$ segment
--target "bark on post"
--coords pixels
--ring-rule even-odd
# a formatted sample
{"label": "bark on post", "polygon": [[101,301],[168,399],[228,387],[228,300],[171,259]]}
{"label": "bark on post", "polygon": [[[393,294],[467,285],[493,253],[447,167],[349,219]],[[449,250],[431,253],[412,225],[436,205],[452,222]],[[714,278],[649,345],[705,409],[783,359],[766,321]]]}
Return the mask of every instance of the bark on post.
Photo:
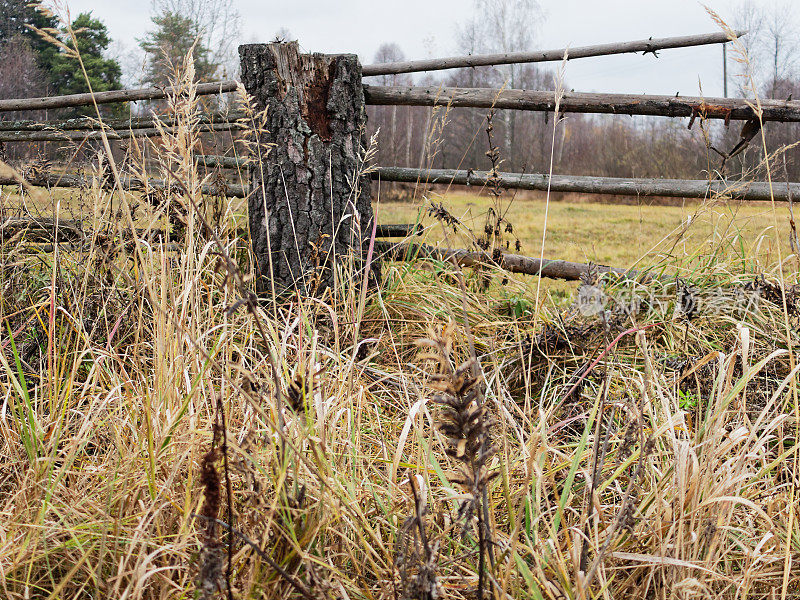
{"label": "bark on post", "polygon": [[249,215],[253,251],[257,261],[256,291],[260,294],[281,293],[291,288],[305,294],[316,292],[333,284],[332,265],[354,252],[358,266],[371,232],[373,215],[370,200],[369,177],[357,177],[360,167],[366,120],[360,63],[355,55],[300,55],[297,42],[240,45],[241,75],[245,88],[255,99],[258,108],[267,110],[258,150],[251,152]]}

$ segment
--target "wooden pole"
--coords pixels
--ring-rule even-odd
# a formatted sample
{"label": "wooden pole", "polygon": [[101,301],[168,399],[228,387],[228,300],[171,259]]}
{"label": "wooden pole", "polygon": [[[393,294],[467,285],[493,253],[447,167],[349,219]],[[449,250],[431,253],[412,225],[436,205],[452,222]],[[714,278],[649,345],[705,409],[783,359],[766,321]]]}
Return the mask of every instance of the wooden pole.
{"label": "wooden pole", "polygon": [[[51,109],[114,103],[145,100],[163,99],[176,93],[175,88],[142,88],[140,89],[120,90],[59,96],[0,100],[0,112]],[[237,89],[238,81],[223,81],[221,82],[196,84],[195,95],[209,95],[233,92]]]}
{"label": "wooden pole", "polygon": [[[700,117],[730,120],[749,120],[756,114],[745,99],[736,99],[599,93],[578,93],[570,92],[564,94],[560,102],[560,111],[564,113],[587,113],[681,117]],[[389,87],[364,85],[364,94],[368,105],[443,106],[506,109],[533,111],[553,111],[555,107],[555,93],[551,91],[501,90],[486,88]],[[763,121],[800,122],[800,101],[761,100],[762,115]]]}
{"label": "wooden pole", "polygon": [[[30,185],[51,188],[55,187],[72,188],[91,188],[97,179],[78,175],[66,174],[42,173],[26,177],[24,181]],[[203,194],[233,197],[247,197],[247,191],[245,186],[227,183],[222,184],[214,183],[203,185],[201,190]],[[149,189],[164,189],[167,184],[161,179],[150,179],[144,180],[137,178],[124,176],[120,179],[124,189],[135,191],[145,191]],[[12,176],[0,175],[0,185],[19,185],[20,181]],[[100,186],[107,189],[115,188],[113,180],[109,179],[98,180]]]}
{"label": "wooden pole", "polygon": [[[550,177],[540,174],[500,173],[498,177],[500,185],[506,188],[542,191],[565,192],[635,196],[655,196],[706,199],[716,196],[740,200],[766,201],[771,200],[770,185],[763,182],[734,182],[697,180],[657,179],[634,179],[582,176],[556,175]],[[423,169],[392,167],[381,167],[372,172],[372,178],[382,181],[427,184],[450,184],[480,187],[487,185],[488,173],[462,170],[442,169]],[[788,201],[790,191],[793,197],[800,197],[800,183],[782,183],[773,183],[772,190],[775,201]]]}
{"label": "wooden pole", "polygon": [[[363,67],[363,76],[385,75],[481,66],[543,62],[562,61],[566,52],[568,60],[582,58],[639,52],[655,54],[657,50],[724,43],[731,40],[726,32],[717,32],[708,34],[643,40],[550,50],[529,52],[517,52],[479,55],[457,56],[443,58],[367,65]],[[733,33],[737,38],[747,34],[746,30]]]}
{"label": "wooden pole", "polygon": [[[336,284],[334,264],[355,253],[357,270],[371,234],[373,217],[368,176],[358,176],[366,122],[360,63],[355,55],[300,54],[297,42],[240,45],[241,73],[245,89],[253,96],[258,110],[266,109],[266,119],[256,150],[250,157],[253,163],[249,171],[252,192],[248,203],[251,237],[256,263],[256,290],[259,295],[280,295],[287,290],[305,294],[317,293]],[[258,149],[269,147],[269,153],[258,155]]]}
{"label": "wooden pole", "polygon": [[[29,142],[52,141],[78,141],[102,139],[102,132],[86,130],[68,131],[55,130],[25,131],[0,131],[0,142]],[[115,130],[111,129],[106,130],[107,139],[128,139],[136,137],[156,137],[165,133],[170,134],[175,133],[175,129],[171,127],[164,127],[162,131],[156,128],[136,128]],[[235,123],[215,123],[213,124],[201,124],[194,127],[194,131],[199,132],[232,131],[243,129],[242,125]]]}
{"label": "wooden pole", "polygon": [[[643,197],[654,196],[703,199],[717,196],[746,201],[770,201],[769,184],[762,182],[732,182],[697,180],[653,179],[633,179],[581,176],[556,175],[551,178],[550,191],[637,196]],[[370,175],[375,180],[417,184],[464,185],[479,187],[486,185],[487,172],[439,169],[431,170],[394,167],[380,167]],[[500,173],[499,178],[500,185],[505,188],[544,191],[548,190],[548,176],[538,174]],[[74,175],[45,174],[30,177],[26,180],[30,185],[48,187],[91,187],[93,178]],[[203,185],[203,193],[243,198],[248,196],[248,187],[236,184],[226,184],[223,190],[219,185]],[[376,237],[399,237],[419,232],[410,225],[379,225]],[[775,201],[788,201],[789,191],[794,198],[800,196],[800,183],[784,183],[773,183],[773,192]],[[148,179],[146,184],[140,179],[125,177],[122,184],[128,189],[164,188],[164,181],[157,179]],[[19,182],[10,176],[0,177],[0,185],[15,185]],[[107,180],[105,187],[114,187]]]}
{"label": "wooden pole", "polygon": [[728,89],[727,66],[727,44],[722,44],[723,56],[723,94],[724,98],[728,98]]}
{"label": "wooden pole", "polygon": [[[411,260],[419,257],[455,263],[461,266],[493,265],[510,272],[567,280],[578,280],[589,271],[591,265],[561,260],[542,259],[512,254],[502,254],[499,260],[495,261],[489,254],[481,252],[472,252],[462,249],[451,250],[439,248],[426,244],[376,242],[376,250],[383,253],[385,257],[394,260]],[[599,273],[611,273],[630,278],[647,277],[641,273],[597,264],[595,267]]]}
{"label": "wooden pole", "polygon": [[[101,123],[95,118],[80,117],[72,119],[40,121],[29,120],[11,121],[0,121],[0,132],[11,131],[72,131],[97,130],[101,129]],[[122,130],[155,128],[157,122],[166,127],[176,126],[177,120],[174,116],[165,115],[141,117],[133,117],[125,119],[110,118],[102,120],[102,127],[107,129]],[[223,113],[202,114],[195,117],[197,123],[202,125],[234,123],[245,115],[237,112]]]}
{"label": "wooden pole", "polygon": [[250,167],[251,163],[247,158],[241,158],[216,155],[195,155],[195,161],[199,164],[209,167],[232,169],[245,169]]}

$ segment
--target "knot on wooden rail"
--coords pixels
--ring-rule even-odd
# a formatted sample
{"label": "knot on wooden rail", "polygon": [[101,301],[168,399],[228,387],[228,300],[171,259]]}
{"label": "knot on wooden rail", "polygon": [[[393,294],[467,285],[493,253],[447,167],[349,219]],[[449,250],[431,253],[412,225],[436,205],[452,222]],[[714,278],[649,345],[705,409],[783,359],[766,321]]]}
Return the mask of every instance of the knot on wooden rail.
{"label": "knot on wooden rail", "polygon": [[702,103],[691,106],[691,117],[687,128],[691,130],[697,116],[700,115],[702,119],[715,118],[723,118],[726,128],[730,123],[732,112],[732,108],[728,106],[723,106],[702,102]]}

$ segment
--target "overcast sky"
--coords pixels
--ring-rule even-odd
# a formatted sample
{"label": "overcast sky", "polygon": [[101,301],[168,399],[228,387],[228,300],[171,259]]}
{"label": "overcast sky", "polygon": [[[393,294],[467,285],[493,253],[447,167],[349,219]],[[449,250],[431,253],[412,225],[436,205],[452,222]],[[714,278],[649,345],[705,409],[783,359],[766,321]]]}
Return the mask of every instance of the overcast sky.
{"label": "overcast sky", "polygon": [[[471,14],[471,0],[231,0],[242,17],[241,42],[268,42],[280,27],[287,28],[306,51],[358,53],[365,64],[371,62],[378,46],[384,42],[397,42],[409,59],[451,55],[454,51],[454,28]],[[600,43],[718,31],[700,2],[691,0],[539,0],[545,14],[545,23],[538,28],[538,50]],[[717,45],[662,51],[658,60],[651,56],[631,55],[585,59],[569,62],[566,71],[567,85],[577,91],[598,91],[638,93],[696,95],[701,89],[706,96],[722,96],[722,49]],[[134,56],[136,41],[151,25],[149,0],[66,0],[74,17],[78,12],[90,10],[108,25],[113,38],[122,44],[124,61]],[[706,4],[725,17],[730,17],[732,0],[707,0]]]}

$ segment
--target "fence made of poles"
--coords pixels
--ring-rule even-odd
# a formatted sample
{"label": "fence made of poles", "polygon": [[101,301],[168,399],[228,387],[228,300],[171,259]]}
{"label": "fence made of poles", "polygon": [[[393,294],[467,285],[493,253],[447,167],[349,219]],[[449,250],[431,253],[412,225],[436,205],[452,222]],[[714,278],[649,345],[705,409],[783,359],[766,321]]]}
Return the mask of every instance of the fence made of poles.
{"label": "fence made of poles", "polygon": [[361,70],[364,77],[473,67],[560,61],[564,59],[570,60],[574,59],[640,52],[657,56],[656,52],[661,50],[715,44],[723,44],[748,33],[745,31],[735,31],[730,35],[726,32],[719,32],[696,35],[642,40],[538,51],[513,52],[477,55],[455,56],[442,58],[364,65]]}
{"label": "fence made of poles", "polygon": [[[558,100],[559,112],[688,117],[690,128],[696,119],[750,120],[800,122],[800,102],[790,101],[617,94],[562,93],[557,99],[554,91],[502,90],[479,88],[411,87],[383,87],[362,84],[361,76],[574,58],[638,51],[653,53],[660,49],[729,41],[726,34],[712,34],[701,41],[692,37],[651,40],[528,54],[461,57],[361,67],[353,55],[301,55],[296,42],[285,44],[257,44],[241,46],[242,85],[234,81],[199,84],[192,89],[196,95],[228,93],[242,86],[252,96],[254,107],[268,115],[268,123],[261,134],[263,142],[274,144],[274,151],[248,167],[251,187],[222,182],[203,188],[204,193],[248,197],[250,230],[258,264],[281,264],[282,286],[295,287],[305,285],[291,274],[303,272],[311,257],[303,243],[301,254],[295,241],[284,248],[273,247],[266,232],[267,226],[286,227],[283,205],[312,200],[306,183],[309,172],[338,184],[323,196],[333,207],[358,206],[360,227],[347,242],[339,240],[338,253],[365,248],[373,215],[368,201],[353,202],[353,186],[344,185],[358,168],[358,156],[354,151],[341,156],[334,169],[325,159],[333,149],[358,148],[364,126],[364,105],[442,106],[554,112]],[[385,167],[373,170],[369,177],[385,181],[483,186],[489,183],[509,188],[643,196],[668,196],[690,198],[737,198],[745,200],[790,199],[800,193],[800,184],[769,185],[762,183],[695,180],[632,179],[559,175],[475,172],[463,170],[428,170]],[[0,111],[40,110],[130,101],[163,99],[187,90],[147,88],[46,98],[0,100]],[[42,174],[27,181],[32,185],[77,187],[112,184],[78,176]],[[506,269],[543,275],[545,265],[510,255],[493,263]],[[42,127],[27,125],[28,129],[0,131],[21,142],[25,135],[64,135]],[[144,191],[170,185],[164,181],[125,179],[122,187]],[[283,161],[296,162],[298,167],[277,183],[267,176]],[[337,94],[322,98],[302,91],[324,80]],[[205,158],[198,162],[215,167],[244,166],[240,160]],[[279,141],[289,138],[300,140],[311,149],[306,153],[294,153]],[[485,256],[469,254],[444,257],[465,264],[484,262]],[[329,211],[311,211],[319,228],[324,227]],[[347,120],[344,127],[330,128],[331,112]],[[95,135],[101,132],[72,130],[66,135]],[[585,265],[567,266],[571,278]],[[25,182],[14,175],[0,184]],[[258,289],[264,290],[264,273],[260,273]],[[128,132],[153,130],[128,128]],[[291,188],[298,198],[287,194]]]}
{"label": "fence made of poles", "polygon": [[[562,94],[558,102],[560,113],[584,113],[698,118],[733,120],[748,120],[756,117],[760,110],[762,121],[800,122],[800,101],[784,100],[761,100],[757,102],[745,99],[713,98],[682,96],[646,95],[566,92]],[[393,86],[380,86],[364,85],[365,102],[371,105],[439,106],[550,112],[555,110],[557,92],[510,89],[472,88]]]}
{"label": "fence made of poles", "polygon": [[[180,88],[146,88],[74,94],[59,96],[32,98],[8,99],[0,100],[0,112],[53,109],[136,101],[165,99],[171,96],[185,96],[187,90]],[[240,83],[236,81],[223,81],[197,84],[191,92],[196,96],[221,94],[235,91]]]}
{"label": "fence made of poles", "polygon": [[800,183],[775,183],[739,181],[626,178],[512,173],[499,173],[493,174],[483,171],[445,169],[426,169],[391,167],[379,167],[371,173],[372,178],[381,181],[428,185],[433,184],[470,186],[478,189],[491,183],[507,189],[633,196],[638,197],[667,197],[701,199],[722,198],[751,201],[786,201],[800,197]]}
{"label": "fence made of poles", "polygon": [[[179,129],[167,126],[159,128],[140,128],[93,130],[68,130],[48,129],[28,131],[7,131],[0,130],[0,142],[15,142],[78,141],[102,139],[103,135],[110,139],[128,139],[138,137],[155,137],[177,133]],[[234,131],[240,130],[244,128],[241,124],[220,122],[220,123],[192,125],[193,131],[200,133]]]}

